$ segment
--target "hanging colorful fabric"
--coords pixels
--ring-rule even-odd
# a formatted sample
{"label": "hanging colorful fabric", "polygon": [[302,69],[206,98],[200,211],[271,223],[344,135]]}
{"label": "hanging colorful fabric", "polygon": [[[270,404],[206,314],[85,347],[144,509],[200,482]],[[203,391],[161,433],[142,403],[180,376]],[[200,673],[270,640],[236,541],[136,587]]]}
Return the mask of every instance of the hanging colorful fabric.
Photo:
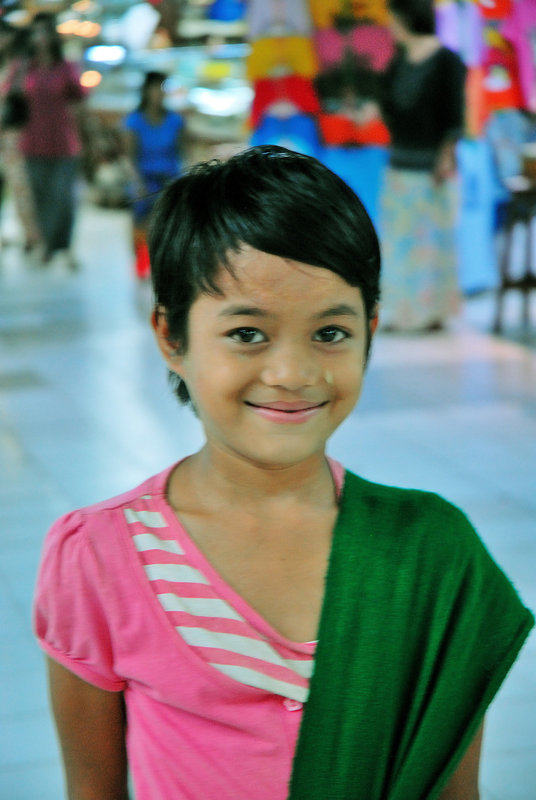
{"label": "hanging colorful fabric", "polygon": [[278,31],[280,36],[283,31],[287,35],[310,35],[312,28],[312,22],[306,0],[277,0],[277,2],[267,2],[267,0],[249,0],[247,20],[250,39],[257,39],[275,35]]}
{"label": "hanging colorful fabric", "polygon": [[506,19],[510,14],[512,10],[512,0],[476,0],[477,6],[478,6],[483,17],[492,20],[497,20]]}
{"label": "hanging colorful fabric", "polygon": [[280,76],[286,74],[295,74],[307,77],[312,77],[318,72],[318,65],[316,55],[310,38],[301,36],[283,36],[281,37],[271,37],[260,39],[252,43],[252,49],[246,65],[248,78],[253,81],[262,78]]}
{"label": "hanging colorful fabric", "polygon": [[262,78],[256,81],[253,88],[255,92],[251,112],[251,122],[253,126],[258,125],[262,115],[275,103],[281,101],[287,101],[291,103],[298,109],[306,113],[317,114],[320,110],[320,104],[311,79],[300,75],[287,75],[279,78]]}

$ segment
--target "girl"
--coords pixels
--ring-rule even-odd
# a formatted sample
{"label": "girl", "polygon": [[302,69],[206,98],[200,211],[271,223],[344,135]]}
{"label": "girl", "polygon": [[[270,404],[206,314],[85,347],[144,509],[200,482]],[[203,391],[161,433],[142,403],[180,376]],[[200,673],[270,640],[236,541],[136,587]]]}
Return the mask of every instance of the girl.
{"label": "girl", "polygon": [[82,149],[80,127],[83,121],[83,102],[85,93],[80,83],[78,70],[75,65],[65,60],[54,16],[43,12],[35,15],[29,27],[29,61],[23,85],[29,108],[29,119],[20,137],[20,148],[25,160],[41,237],[44,243],[43,263],[48,263],[59,252],[64,252],[69,268],[73,269],[77,266],[71,249],[76,209],[76,187],[79,159]]}
{"label": "girl", "polygon": [[29,252],[41,245],[41,237],[38,229],[33,201],[26,170],[25,162],[19,148],[21,129],[25,124],[23,118],[9,120],[6,107],[9,97],[9,93],[14,91],[22,94],[21,87],[26,70],[25,62],[26,52],[26,33],[24,29],[16,30],[0,17],[0,211],[7,187],[14,202],[24,239],[24,251]]}
{"label": "girl", "polygon": [[483,714],[517,654],[533,620],[460,511],[434,494],[370,484],[325,457],[325,442],[356,404],[376,323],[380,258],[377,237],[362,204],[344,182],[312,158],[273,146],[260,146],[226,161],[197,165],[165,190],[156,206],[149,239],[156,303],[151,321],[178,398],[191,405],[205,428],[203,449],[121,496],[62,517],[49,532],[40,570],[35,607],[36,632],[48,658],[52,704],[60,737],[70,800],[127,798],[127,762],[132,772],[137,800],[327,800],[415,800],[475,798]]}
{"label": "girl", "polygon": [[133,205],[134,218],[133,241],[136,260],[136,273],[139,278],[149,278],[149,262],[146,240],[146,229],[147,219],[157,193],[173,178],[179,174],[183,120],[180,115],[165,108],[163,84],[167,76],[163,73],[151,70],[145,77],[141,92],[141,101],[138,109],[127,116],[124,123],[127,135],[127,148],[135,179],[138,196]]}

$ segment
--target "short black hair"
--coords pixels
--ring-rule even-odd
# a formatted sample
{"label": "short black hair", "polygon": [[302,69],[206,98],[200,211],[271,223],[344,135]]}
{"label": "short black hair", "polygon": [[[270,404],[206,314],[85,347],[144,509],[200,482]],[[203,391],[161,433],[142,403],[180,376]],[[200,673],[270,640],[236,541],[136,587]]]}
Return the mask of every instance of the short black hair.
{"label": "short black hair", "polygon": [[387,5],[388,11],[396,15],[410,32],[417,34],[429,35],[435,34],[436,30],[435,8],[433,0],[387,0]]}
{"label": "short black hair", "polygon": [[[219,293],[217,278],[221,266],[231,270],[229,256],[246,244],[263,252],[330,270],[361,291],[368,319],[373,319],[379,297],[380,249],[374,227],[361,201],[344,181],[316,159],[275,145],[262,145],[245,150],[225,161],[214,160],[195,165],[165,188],[155,204],[149,228],[149,247],[156,311],[163,307],[166,311],[170,340],[175,342],[185,351],[188,345],[188,312],[199,293]],[[187,389],[180,377],[170,375],[176,393],[182,402],[190,400]]]}

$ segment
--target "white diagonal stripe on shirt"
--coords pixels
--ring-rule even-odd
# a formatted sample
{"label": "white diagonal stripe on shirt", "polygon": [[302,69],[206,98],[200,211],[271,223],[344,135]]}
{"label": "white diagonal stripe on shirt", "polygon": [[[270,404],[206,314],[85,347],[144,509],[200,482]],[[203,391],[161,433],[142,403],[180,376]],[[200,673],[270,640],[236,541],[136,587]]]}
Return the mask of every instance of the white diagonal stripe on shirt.
{"label": "white diagonal stripe on shirt", "polygon": [[285,659],[276,652],[273,647],[264,641],[241,635],[212,631],[201,628],[182,626],[177,626],[178,631],[188,644],[192,646],[215,648],[224,650],[241,655],[262,660],[266,662],[280,666],[286,666]]}
{"label": "white diagonal stripe on shirt", "polygon": [[167,522],[161,513],[157,511],[139,510],[135,510],[131,508],[126,508],[124,511],[125,518],[129,524],[139,522],[150,528],[156,528],[167,527]]}
{"label": "white diagonal stripe on shirt", "polygon": [[221,664],[210,662],[213,667],[230,677],[239,682],[250,686],[268,691],[303,703],[307,701],[309,689],[271,677],[261,672],[246,667],[231,665]]}
{"label": "white diagonal stripe on shirt", "polygon": [[243,621],[243,618],[233,609],[231,605],[220,599],[216,598],[205,598],[183,597],[177,595],[173,593],[160,593],[157,596],[165,611],[175,611],[184,612],[196,616],[202,616],[216,618],[222,618]]}
{"label": "white diagonal stripe on shirt", "polygon": [[149,580],[153,581],[158,580],[181,583],[197,583],[208,584],[208,581],[200,571],[187,565],[181,564],[151,564],[143,566]]}
{"label": "white diagonal stripe on shirt", "polygon": [[161,539],[157,536],[151,533],[140,533],[142,534],[137,534],[132,537],[136,548],[139,552],[143,552],[153,550],[158,550],[178,554],[183,554],[184,552],[176,540],[169,540]]}
{"label": "white diagonal stripe on shirt", "polygon": [[312,676],[314,665],[314,658],[307,659],[300,660],[294,659],[285,659],[285,664],[290,668],[297,673],[302,677],[309,680]]}

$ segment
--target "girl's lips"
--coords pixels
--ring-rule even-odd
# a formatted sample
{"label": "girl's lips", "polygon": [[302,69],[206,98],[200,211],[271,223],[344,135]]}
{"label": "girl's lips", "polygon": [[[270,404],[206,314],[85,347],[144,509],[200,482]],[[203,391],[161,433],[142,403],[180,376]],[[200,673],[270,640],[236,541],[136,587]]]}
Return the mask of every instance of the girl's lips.
{"label": "girl's lips", "polygon": [[295,402],[283,401],[255,403],[246,401],[248,405],[259,408],[265,408],[292,413],[295,412],[318,407],[325,404],[324,403],[305,401],[293,401]]}
{"label": "girl's lips", "polygon": [[289,402],[279,401],[277,402],[258,404],[250,402],[245,402],[255,413],[267,420],[278,423],[287,424],[297,424],[306,421],[317,414],[326,404],[326,402],[314,403],[302,401],[294,402]]}

